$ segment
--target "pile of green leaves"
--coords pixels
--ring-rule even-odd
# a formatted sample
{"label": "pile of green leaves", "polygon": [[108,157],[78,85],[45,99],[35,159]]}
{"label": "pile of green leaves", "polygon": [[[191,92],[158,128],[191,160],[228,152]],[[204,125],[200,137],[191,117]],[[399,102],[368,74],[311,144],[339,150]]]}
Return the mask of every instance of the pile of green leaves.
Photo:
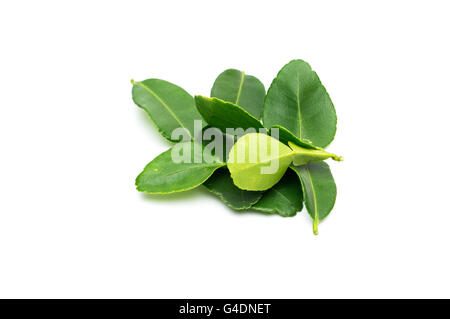
{"label": "pile of green leaves", "polygon": [[[171,157],[171,149],[159,155],[147,165],[135,181],[138,191],[154,194],[164,194],[189,190],[202,185],[215,194],[228,206],[236,210],[254,210],[265,213],[283,216],[295,216],[305,206],[313,221],[313,231],[317,235],[319,222],[328,216],[334,205],[336,197],[336,186],[329,167],[323,160],[330,158],[339,161],[343,159],[324,150],[334,139],[337,119],[334,106],[325,88],[317,75],[304,60],[292,60],[281,69],[266,93],[264,86],[257,78],[235,69],[229,69],[220,74],[215,81],[211,91],[211,97],[197,96],[193,97],[180,87],[159,79],[149,79],[139,82],[133,81],[132,95],[134,102],[146,112],[162,136],[179,147],[187,146],[191,157],[201,160],[175,163]],[[222,155],[212,154],[213,160],[206,161],[201,158],[207,145],[197,143],[194,120],[201,121],[203,129],[212,127],[221,132],[221,137],[226,141],[232,140],[231,149],[226,149]],[[248,159],[258,147],[269,147],[277,143],[279,151],[275,158],[271,153],[264,156],[258,155],[256,163],[235,161],[240,155]],[[257,129],[259,133],[249,133],[239,137],[226,134],[227,128]],[[191,140],[182,142],[171,135],[176,128],[184,128]],[[269,174],[261,174],[262,169],[274,161],[278,161],[278,170]]]}

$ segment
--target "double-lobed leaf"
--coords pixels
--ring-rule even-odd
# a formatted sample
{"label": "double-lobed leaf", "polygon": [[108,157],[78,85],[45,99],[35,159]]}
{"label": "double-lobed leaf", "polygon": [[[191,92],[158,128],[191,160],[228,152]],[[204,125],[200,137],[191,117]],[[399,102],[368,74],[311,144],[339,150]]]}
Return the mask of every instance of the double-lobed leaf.
{"label": "double-lobed leaf", "polygon": [[195,106],[195,102],[192,96],[179,86],[163,80],[157,79],[148,79],[143,81],[132,81],[133,86],[132,91],[132,96],[133,100],[140,108],[144,109],[162,136],[172,142],[178,142],[178,138],[172,139],[172,132],[178,128],[185,128],[192,139],[194,136],[194,121],[202,119]]}
{"label": "double-lobed leaf", "polygon": [[265,190],[276,184],[281,178],[289,166],[293,162],[296,166],[313,162],[322,161],[328,158],[332,158],[336,160],[341,160],[341,158],[335,155],[322,150],[310,149],[304,148],[289,142],[289,147],[269,135],[260,133],[249,133],[238,139],[231,149],[228,156],[227,165],[235,185],[244,190]]}
{"label": "double-lobed leaf", "polygon": [[260,118],[265,94],[265,89],[263,84],[256,77],[245,74],[245,72],[234,69],[227,69],[217,77],[211,90],[211,97],[215,97],[225,101],[231,102],[236,105],[240,106],[253,116],[258,119]]}
{"label": "double-lobed leaf", "polygon": [[295,154],[293,158],[293,163],[296,167],[310,162],[314,162],[321,161],[331,158],[336,161],[342,161],[343,158],[334,154],[327,152],[323,149],[319,149],[315,150],[302,147],[295,144],[290,141],[288,144]]}
{"label": "double-lobed leaf", "polygon": [[330,214],[335,202],[337,192],[335,183],[329,167],[325,162],[313,162],[298,167],[292,166],[291,167],[298,175],[300,179],[302,187],[305,205],[309,214],[313,220],[313,230],[315,234],[318,234],[318,223]]}
{"label": "double-lobed leaf", "polygon": [[[299,179],[296,175],[292,177],[292,172],[287,170],[281,181],[272,188],[264,192],[259,202],[254,205],[253,208],[258,211],[262,211],[268,213],[277,213],[282,216],[293,216],[303,208],[303,202],[302,193]],[[268,134],[287,145],[290,141],[309,149],[319,149],[314,146],[306,142],[301,140],[285,128],[281,126],[275,125],[268,130]],[[300,202],[300,204],[294,204]]]}
{"label": "double-lobed leaf", "polygon": [[[200,185],[204,182],[219,168],[227,164],[204,152],[204,147],[194,142],[186,142],[177,144],[151,161],[144,169],[142,173],[136,178],[136,185],[138,190],[144,192],[154,194],[165,194],[189,190],[194,188]],[[174,156],[180,157],[174,162]]]}
{"label": "double-lobed leaf", "polygon": [[[337,156],[334,154],[327,152],[321,148],[313,145],[307,141],[301,140],[284,127],[276,125],[269,129],[268,134],[279,139],[283,143],[288,145],[294,151],[293,164],[297,166],[312,162],[316,162],[331,158],[337,161],[341,161],[342,157]],[[299,177],[295,176],[296,180],[295,181],[291,179],[290,185],[285,185],[285,178],[291,172],[296,170],[295,166],[291,166],[292,170],[288,170],[282,180],[276,185],[264,193],[260,201],[253,206],[254,209],[269,212],[276,212],[283,216],[293,216],[294,212],[292,205],[287,204],[287,195],[283,198],[281,193],[273,190],[279,188],[283,185],[282,189],[285,193],[294,194],[300,191],[300,198],[302,195],[302,191],[297,190],[301,187],[299,184]],[[300,211],[303,205],[301,205],[296,211]],[[276,200],[272,200],[272,198],[277,198]]]}
{"label": "double-lobed leaf", "polygon": [[[305,61],[295,59],[283,67],[273,81],[267,93],[264,104],[262,120],[266,128],[270,128],[268,135],[273,135],[275,129],[279,140],[285,144],[290,146],[296,154],[293,159],[294,164],[299,165],[314,161],[320,161],[330,157],[336,160],[343,160],[336,155],[326,152],[321,148],[330,144],[334,137],[336,130],[336,115],[334,107],[329,96],[317,75]],[[306,164],[315,168],[315,164],[328,166],[319,162]],[[310,212],[313,204],[309,204],[310,194],[307,200]],[[270,190],[265,193],[260,201],[262,203]],[[276,206],[272,203],[271,208]],[[317,225],[314,230],[317,232]]]}
{"label": "double-lobed leaf", "polygon": [[270,127],[277,125],[282,126],[302,140],[308,140],[313,144],[320,147],[324,147],[331,143],[335,135],[337,118],[334,106],[325,88],[322,84],[317,74],[311,68],[309,64],[302,60],[293,60],[284,66],[273,81],[268,91],[264,102],[262,119],[265,126]]}
{"label": "double-lobed leaf", "polygon": [[228,158],[227,165],[234,183],[238,187],[245,190],[257,191],[266,190],[276,184],[282,177],[293,159],[294,153],[289,147],[281,143],[268,135],[259,133],[252,133],[241,136],[231,149]]}
{"label": "double-lobed leaf", "polygon": [[[236,210],[251,208],[266,213],[276,213],[282,216],[293,216],[302,209],[303,201],[313,221],[314,234],[318,232],[318,223],[330,213],[336,199],[336,187],[328,165],[322,161],[328,158],[339,160],[343,159],[322,149],[333,140],[336,129],[336,116],[333,104],[317,75],[305,61],[295,59],[283,67],[273,81],[265,97],[264,85],[256,78],[236,69],[225,70],[217,78],[211,90],[211,98],[200,96],[194,98],[181,88],[171,83],[157,79],[150,79],[140,82],[133,82],[133,100],[140,107],[144,109],[161,134],[170,141],[179,142],[171,136],[174,129],[184,127],[194,141],[194,121],[204,119],[210,126],[215,127],[226,133],[228,129],[241,129],[248,132],[254,129],[268,134],[251,133],[239,138],[231,149],[226,164],[227,152],[221,152],[220,159],[212,156],[205,160],[203,154],[209,150],[207,142],[202,146],[193,142],[179,144],[155,158],[136,179],[137,189],[149,193],[162,194],[188,190],[203,184],[209,190],[220,197],[225,204]],[[185,162],[173,162],[173,149],[190,145],[190,160]],[[235,140],[236,136],[222,134],[223,140]],[[264,126],[260,123],[261,107]],[[291,169],[286,172],[290,164]]]}
{"label": "double-lobed leaf", "polygon": [[336,161],[342,161],[343,158],[332,153],[330,153],[319,147],[312,145],[312,144],[302,140],[297,137],[287,129],[281,126],[274,126],[269,129],[268,134],[273,137],[278,138],[282,142],[287,145],[296,153],[293,160],[293,164],[296,166],[300,166],[309,162],[327,160],[325,159],[331,158]]}
{"label": "double-lobed leaf", "polygon": [[280,181],[274,186],[265,192],[262,197],[252,208],[258,211],[274,214],[278,214],[285,217],[295,216],[297,212],[302,210],[303,202],[301,185],[300,184],[299,177],[295,174],[293,170],[288,169]]}

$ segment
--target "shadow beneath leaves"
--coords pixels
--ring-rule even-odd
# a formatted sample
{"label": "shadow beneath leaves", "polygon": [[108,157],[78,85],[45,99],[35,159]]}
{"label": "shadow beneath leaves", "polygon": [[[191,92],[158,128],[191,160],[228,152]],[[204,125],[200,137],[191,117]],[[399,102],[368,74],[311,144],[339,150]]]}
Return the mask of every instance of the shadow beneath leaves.
{"label": "shadow beneath leaves", "polygon": [[216,195],[211,192],[210,192],[205,188],[203,188],[206,192],[211,198],[215,198],[217,202],[223,205],[226,209],[232,213],[237,216],[262,216],[260,215],[267,216],[279,216],[276,214],[263,212],[251,209],[251,208],[240,210],[236,210],[232,208],[227,205]]}
{"label": "shadow beneath leaves", "polygon": [[169,147],[171,147],[173,144],[164,138],[152,122],[152,121],[148,115],[142,109],[138,108],[136,111],[136,116],[141,124],[149,129],[151,135],[154,136],[158,136],[157,138],[165,145]]}
{"label": "shadow beneath leaves", "polygon": [[168,202],[189,201],[194,200],[198,198],[202,197],[210,193],[203,187],[198,187],[191,190],[180,192],[168,194],[153,194],[141,193],[141,199],[162,202]]}
{"label": "shadow beneath leaves", "polygon": [[231,212],[232,212],[236,215],[241,216],[271,216],[269,217],[276,216],[280,217],[279,216],[278,214],[263,212],[250,209],[240,210],[234,210],[227,206]]}

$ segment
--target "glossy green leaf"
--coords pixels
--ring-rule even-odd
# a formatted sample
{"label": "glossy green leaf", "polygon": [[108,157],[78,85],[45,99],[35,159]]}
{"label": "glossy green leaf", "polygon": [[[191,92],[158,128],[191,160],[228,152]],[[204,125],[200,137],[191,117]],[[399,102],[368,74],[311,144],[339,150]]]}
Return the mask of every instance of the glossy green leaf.
{"label": "glossy green leaf", "polygon": [[308,141],[302,140],[300,139],[284,127],[278,125],[274,125],[276,126],[273,126],[269,129],[268,134],[278,139],[283,143],[287,145],[291,142],[295,144],[303,147],[303,148],[320,150],[321,148],[318,147],[313,145]]}
{"label": "glossy green leaf", "polygon": [[[194,120],[202,120],[200,113],[196,110],[194,98],[181,88],[175,85],[165,81],[156,79],[151,79],[140,82],[133,81],[133,89],[132,91],[133,99],[138,106],[144,109],[163,137],[173,142],[177,142],[171,136],[173,130],[179,127],[187,127],[192,139],[195,133],[193,126]],[[139,190],[151,193],[170,193],[190,189],[197,186],[209,176],[209,170],[214,170],[214,166],[200,170],[201,174],[197,175],[194,179],[188,179],[183,182],[173,181],[173,179],[182,179],[190,176],[190,172],[197,172],[198,167],[193,170],[184,170],[169,178],[162,177],[165,171],[153,172],[146,170],[138,177],[137,184]],[[224,189],[224,178],[214,178],[210,180],[206,186],[211,192],[218,195],[227,205],[236,209],[240,209],[247,208],[256,201],[255,195],[239,189],[233,184],[227,170],[230,187],[228,191]],[[226,162],[226,157],[233,143],[225,143],[234,137],[223,135],[224,141],[223,146],[222,159]],[[171,162],[168,155],[157,157],[167,160],[167,162],[154,160],[152,166],[156,165],[160,166]],[[203,140],[204,145],[207,146],[211,141]],[[174,165],[174,167],[179,167],[179,165]]]}
{"label": "glossy green leaf", "polygon": [[327,152],[323,149],[315,146],[307,142],[301,140],[289,131],[283,127],[279,126],[274,126],[269,129],[268,134],[273,137],[277,138],[282,142],[290,146],[290,147],[295,153],[293,163],[295,166],[299,166],[305,164],[309,162],[317,161],[321,161],[326,159],[331,158],[337,161],[342,161],[343,158],[334,154]]}
{"label": "glossy green leaf", "polygon": [[261,122],[242,108],[230,102],[228,102],[215,98],[209,98],[201,96],[195,96],[195,102],[198,110],[204,119],[210,126],[218,128],[224,132],[226,132],[228,128],[242,128],[244,131],[250,128],[259,129],[263,129]]}
{"label": "glossy green leaf", "polygon": [[196,109],[193,97],[183,89],[169,82],[158,79],[149,79],[139,82],[131,80],[133,84],[132,93],[133,101],[146,112],[162,136],[170,141],[175,142],[179,141],[178,137],[172,139],[172,131],[178,128],[185,128],[192,138],[195,134],[194,129],[194,120],[202,120],[201,116]]}
{"label": "glossy green leaf", "polygon": [[263,193],[259,191],[247,191],[240,189],[234,185],[233,181],[227,168],[223,167],[214,172],[214,173],[203,185],[210,191],[220,197],[223,202],[227,205],[233,209],[238,210],[248,209],[260,199]]}
{"label": "glossy green leaf", "polygon": [[[215,170],[225,165],[223,162],[210,156],[205,156],[204,149],[202,145],[191,142],[177,144],[167,151],[159,155],[146,166],[141,174],[136,179],[136,185],[138,190],[143,192],[155,194],[164,194],[189,190],[199,186],[211,176]],[[179,155],[184,160],[178,163],[174,161],[174,154]]]}
{"label": "glossy green leaf", "polygon": [[343,158],[334,154],[324,151],[326,150],[320,149],[316,150],[304,148],[295,144],[291,142],[288,142],[289,147],[293,150],[294,154],[293,161],[293,165],[298,166],[303,165],[310,162],[315,162],[325,160],[331,158],[336,161],[342,161]]}
{"label": "glossy green leaf", "polygon": [[[214,127],[208,126],[204,127],[202,131],[203,136],[202,143],[205,147],[207,149],[211,151],[211,153],[224,162],[227,162],[228,154],[232,146],[233,146],[237,139],[235,136],[229,135]],[[222,147],[220,149],[220,143]]]}
{"label": "glossy green leaf", "polygon": [[291,149],[277,140],[265,134],[257,133],[250,133],[241,137],[231,149],[228,158],[227,165],[234,183],[238,187],[242,189],[255,191],[268,189],[274,185],[281,179],[292,160],[294,154]]}
{"label": "glossy green leaf", "polygon": [[234,69],[228,69],[221,73],[216,79],[211,91],[211,97],[215,97],[225,101],[231,102],[240,106],[256,118],[260,118],[265,95],[265,89],[263,84],[255,76],[247,75],[242,71]]}
{"label": "glossy green leaf", "polygon": [[297,173],[301,181],[304,197],[305,205],[309,214],[313,220],[313,228],[314,234],[318,234],[318,223],[330,214],[335,202],[337,192],[334,180],[328,165],[324,162],[314,162],[308,164],[296,167],[291,166]]}
{"label": "glossy green leaf", "polygon": [[302,190],[298,176],[291,170],[287,170],[282,179],[274,186],[265,192],[262,197],[252,208],[256,210],[268,213],[276,213],[282,216],[288,217],[289,216],[295,216],[297,212],[302,210],[303,203],[302,202]]}
{"label": "glossy green leaf", "polygon": [[316,73],[311,68],[309,64],[301,60],[293,60],[284,66],[273,81],[267,93],[263,108],[263,122],[266,127],[271,127],[275,125],[281,125],[290,131],[296,136],[302,140],[308,140],[313,144],[320,147],[324,147],[331,143],[335,135],[337,118],[334,106],[325,88]]}

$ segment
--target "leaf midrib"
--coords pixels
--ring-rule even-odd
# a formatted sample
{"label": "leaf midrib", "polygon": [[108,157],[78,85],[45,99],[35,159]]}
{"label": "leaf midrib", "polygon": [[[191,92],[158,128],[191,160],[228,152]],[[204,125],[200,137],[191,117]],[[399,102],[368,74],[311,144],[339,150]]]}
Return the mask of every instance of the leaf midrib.
{"label": "leaf midrib", "polygon": [[288,203],[292,205],[293,207],[293,205],[290,199],[288,198],[282,193],[278,190],[274,188],[272,189],[281,196],[288,201]]}
{"label": "leaf midrib", "polygon": [[302,123],[301,114],[300,96],[300,83],[299,76],[297,73],[297,103],[298,113],[299,131],[299,138],[302,139],[302,126],[301,121]]}
{"label": "leaf midrib", "polygon": [[238,105],[239,100],[241,95],[244,81],[245,76],[245,72],[243,71],[241,71],[241,78],[239,86],[236,100],[235,104]]}
{"label": "leaf midrib", "polygon": [[189,167],[168,173],[159,175],[160,176],[165,176],[163,177],[174,175],[183,172],[191,170],[198,169],[214,167],[220,168],[226,165],[226,163],[218,163],[214,164],[209,164],[201,166],[201,165]]}
{"label": "leaf midrib", "polygon": [[312,181],[311,175],[309,170],[306,166],[305,169],[305,170],[308,176],[309,181],[311,185],[311,189],[313,198],[314,210],[314,223],[316,228],[319,220],[318,212],[317,201],[317,200],[313,182]]}
{"label": "leaf midrib", "polygon": [[140,86],[146,90],[158,100],[164,107],[175,120],[181,127],[186,129],[191,139],[193,138],[190,131],[189,130],[181,121],[176,115],[170,108],[164,100],[151,89],[147,86],[145,85],[141,82],[135,82],[136,84]]}

